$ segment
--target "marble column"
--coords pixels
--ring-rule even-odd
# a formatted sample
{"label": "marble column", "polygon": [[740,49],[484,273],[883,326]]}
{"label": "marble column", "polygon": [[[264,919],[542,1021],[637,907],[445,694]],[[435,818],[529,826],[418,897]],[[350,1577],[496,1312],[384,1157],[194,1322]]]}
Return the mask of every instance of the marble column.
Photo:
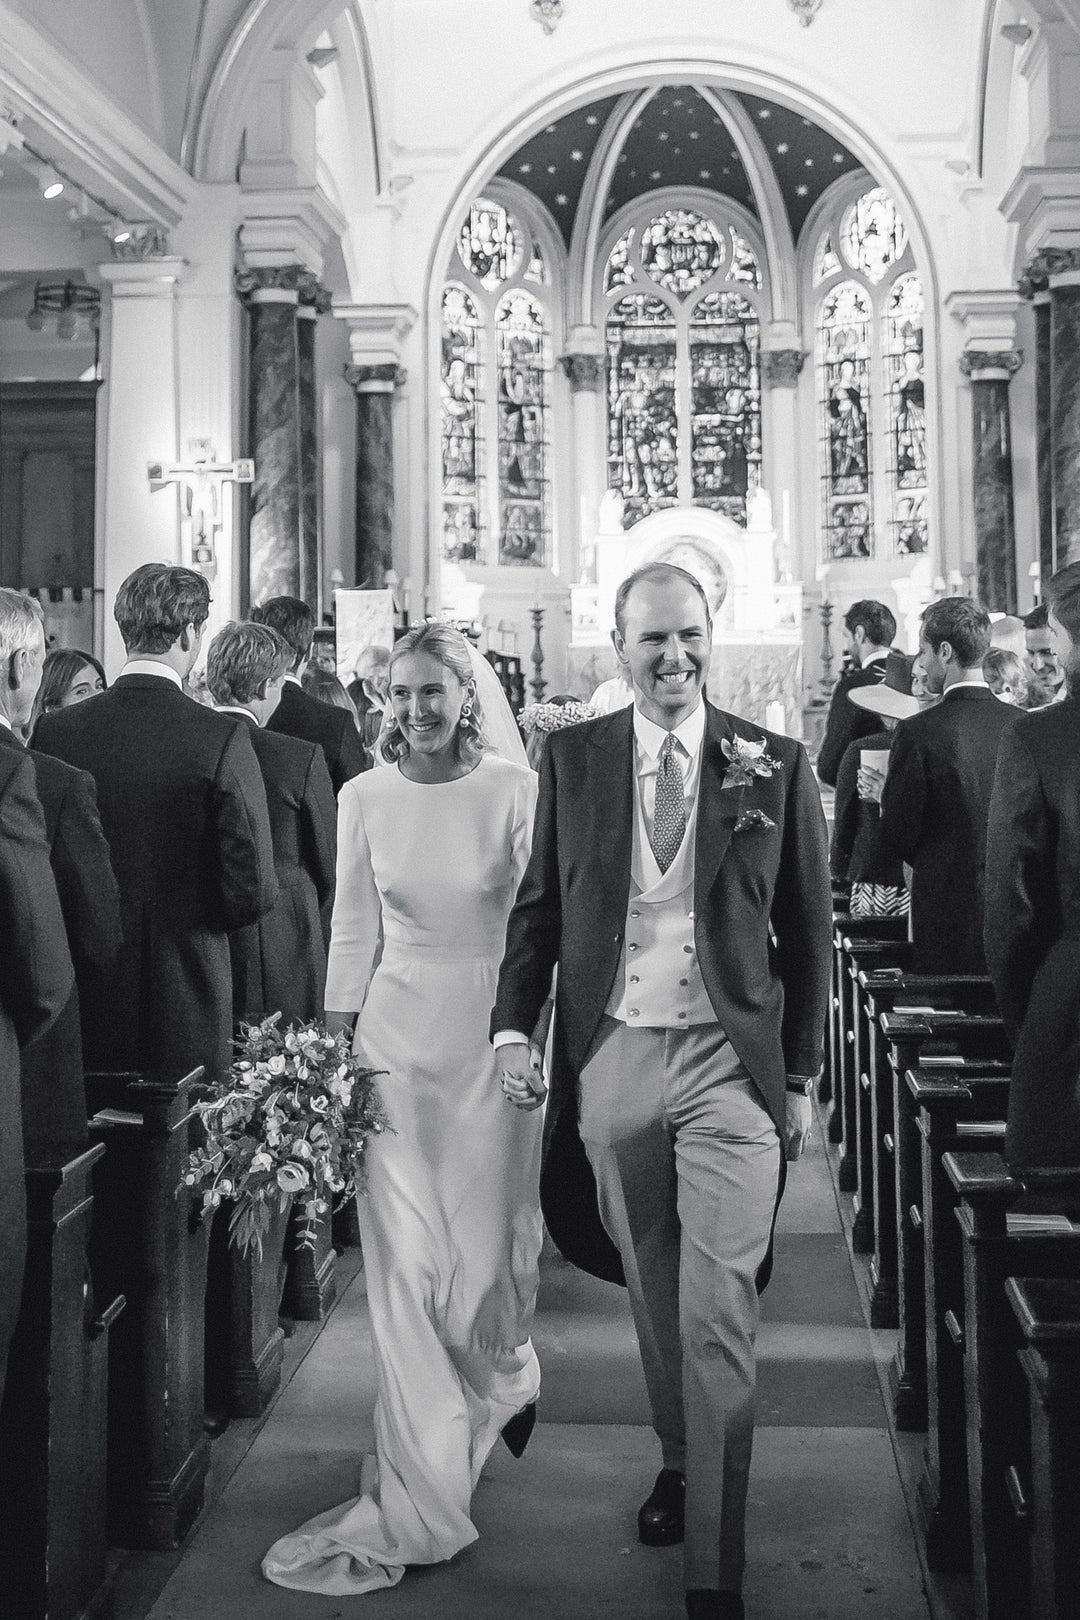
{"label": "marble column", "polygon": [[302,595],[300,379],[297,311],[301,286],[311,275],[300,265],[238,270],[236,283],[250,314],[249,371],[249,448],[255,464],[255,479],[251,488],[248,530],[248,583],[252,605],[278,595]]}
{"label": "marble column", "polygon": [[1022,363],[1022,353],[1014,349],[967,349],[960,358],[961,372],[971,381],[973,436],[973,494],[976,552],[976,595],[989,609],[1015,614],[1017,607],[1016,551],[1009,390],[1009,382]]}
{"label": "marble column", "polygon": [[798,415],[798,388],[807,353],[797,346],[762,348],[761,357],[763,436],[767,451],[762,480],[772,499],[773,522],[776,530],[776,559],[778,576],[781,582],[811,576],[813,563],[802,557],[797,535],[801,482],[798,458],[800,439]]}
{"label": "marble column", "polygon": [[570,531],[577,537],[577,556],[565,558],[564,575],[567,579],[596,580],[594,549],[599,526],[600,504],[606,488],[606,462],[605,360],[597,333],[595,345],[567,352],[559,362],[569,382],[571,393],[572,453],[572,476],[576,502],[575,521]]}
{"label": "marble column", "polygon": [[356,461],[356,584],[372,588],[382,587],[387,572],[393,569],[394,468],[393,447],[393,406],[395,389],[404,383],[406,372],[395,362],[372,364],[351,364],[345,367],[346,380],[355,392],[357,413]]}
{"label": "marble column", "polygon": [[300,459],[300,596],[320,612],[321,561],[319,484],[320,455],[316,366],[316,339],[318,318],[330,310],[331,295],[316,282],[301,287],[297,315],[297,328]]}
{"label": "marble column", "polygon": [[1050,376],[1053,494],[1054,563],[1058,568],[1080,559],[1080,249],[1047,249],[1040,255],[1047,273],[1050,297]]}
{"label": "marble column", "polygon": [[1054,499],[1052,410],[1051,395],[1051,298],[1047,274],[1040,257],[1036,257],[1018,281],[1020,296],[1032,303],[1035,329],[1035,413],[1036,489],[1038,524],[1038,542],[1037,553],[1042,581],[1048,580],[1056,569],[1056,550],[1054,532]]}

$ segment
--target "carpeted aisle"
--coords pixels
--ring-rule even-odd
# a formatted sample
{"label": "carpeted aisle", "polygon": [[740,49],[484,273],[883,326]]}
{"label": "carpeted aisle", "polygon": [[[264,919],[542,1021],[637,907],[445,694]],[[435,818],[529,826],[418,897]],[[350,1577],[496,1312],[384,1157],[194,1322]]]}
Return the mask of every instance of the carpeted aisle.
{"label": "carpeted aisle", "polygon": [[[152,1610],[152,1620],[333,1620],[369,1611],[384,1620],[583,1620],[606,1616],[672,1620],[682,1614],[679,1549],[645,1550],[635,1539],[635,1513],[659,1466],[630,1319],[620,1290],[592,1281],[554,1258],[546,1265],[535,1338],[545,1377],[540,1422],[525,1457],[518,1463],[500,1446],[488,1466],[473,1504],[480,1540],[450,1565],[410,1573],[396,1590],[358,1599],[326,1599],[285,1592],[260,1579],[258,1558],[279,1533],[355,1491],[359,1455],[369,1442],[372,1402],[362,1273],[351,1283],[229,1483],[201,1524]],[[824,1154],[817,1145],[792,1175],[781,1218],[776,1276],[766,1296],[759,1346],[759,1422],[751,1500],[747,1613],[756,1620],[927,1620],[915,1550],[889,1440],[870,1341],[861,1316]]]}

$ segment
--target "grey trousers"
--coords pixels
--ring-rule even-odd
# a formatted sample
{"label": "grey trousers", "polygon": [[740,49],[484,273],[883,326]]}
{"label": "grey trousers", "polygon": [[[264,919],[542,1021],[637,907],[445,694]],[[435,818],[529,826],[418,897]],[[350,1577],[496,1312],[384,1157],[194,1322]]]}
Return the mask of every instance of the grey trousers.
{"label": "grey trousers", "polygon": [[597,1181],[602,1221],[622,1256],[656,1432],[660,1440],[664,1466],[686,1472],[685,1586],[739,1590],[745,1561],[745,1509],[753,1438],[755,1373],[754,1344],[759,1313],[754,1277],[768,1246],[780,1168],[779,1136],[758,1090],[722,1033],[714,1024],[678,1029],[632,1029],[605,1015],[580,1078],[580,1130]]}

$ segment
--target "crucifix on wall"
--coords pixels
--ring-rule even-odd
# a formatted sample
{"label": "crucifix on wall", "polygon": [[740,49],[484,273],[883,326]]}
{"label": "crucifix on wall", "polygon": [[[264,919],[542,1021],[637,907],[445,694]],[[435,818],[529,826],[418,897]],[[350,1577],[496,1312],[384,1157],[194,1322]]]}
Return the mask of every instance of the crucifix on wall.
{"label": "crucifix on wall", "polygon": [[179,487],[181,499],[181,543],[184,556],[211,581],[215,577],[217,568],[218,539],[223,525],[223,485],[228,482],[250,484],[254,481],[254,461],[248,458],[235,459],[229,462],[218,462],[209,440],[189,440],[190,461],[186,463],[147,462],[147,475],[152,491],[174,484]]}

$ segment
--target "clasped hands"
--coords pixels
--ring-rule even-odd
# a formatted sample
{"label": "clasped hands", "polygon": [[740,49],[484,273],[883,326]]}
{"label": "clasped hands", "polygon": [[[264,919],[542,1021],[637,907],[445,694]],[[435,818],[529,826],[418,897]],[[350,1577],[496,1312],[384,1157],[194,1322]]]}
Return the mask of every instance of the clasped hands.
{"label": "clasped hands", "polygon": [[501,1073],[502,1090],[507,1100],[516,1107],[525,1111],[531,1111],[541,1107],[549,1091],[543,1076],[543,1054],[539,1047],[532,1043],[514,1042],[500,1046],[496,1054]]}

